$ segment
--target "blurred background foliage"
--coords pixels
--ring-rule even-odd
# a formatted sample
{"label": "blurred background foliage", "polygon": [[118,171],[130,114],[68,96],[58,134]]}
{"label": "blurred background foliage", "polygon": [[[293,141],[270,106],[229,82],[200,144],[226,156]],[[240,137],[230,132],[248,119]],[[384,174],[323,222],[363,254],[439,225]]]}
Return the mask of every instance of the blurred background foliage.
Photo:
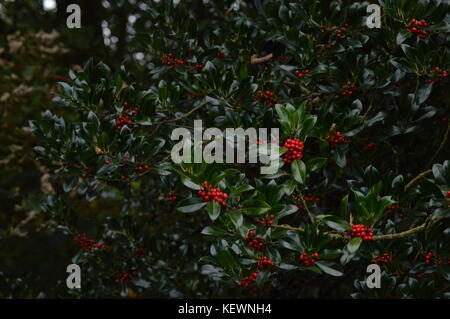
{"label": "blurred background foliage", "polygon": [[[56,1],[26,0],[6,1],[0,2],[0,88],[1,124],[0,139],[3,146],[0,151],[0,243],[0,270],[7,278],[22,278],[37,291],[46,290],[56,285],[56,281],[65,277],[65,268],[75,248],[71,242],[64,239],[61,234],[47,229],[48,220],[39,214],[39,204],[42,199],[42,194],[54,193],[49,181],[49,174],[34,159],[32,147],[36,142],[28,125],[29,119],[39,119],[44,109],[54,109],[52,101],[57,82],[68,80],[68,69],[80,70],[81,66],[91,55],[114,66],[126,60],[134,71],[140,70],[131,51],[135,53],[135,32],[142,32],[145,24],[144,20],[135,21],[136,14],[146,8],[145,1],[83,1],[61,0]],[[66,8],[71,3],[79,4],[82,8],[82,29],[67,29],[66,24],[67,15]],[[7,282],[12,290],[16,284],[21,297],[28,297],[20,279],[17,283]],[[106,209],[100,205],[93,205],[80,212],[87,215]],[[60,115],[65,111],[58,110]],[[37,297],[31,293],[29,297]]]}

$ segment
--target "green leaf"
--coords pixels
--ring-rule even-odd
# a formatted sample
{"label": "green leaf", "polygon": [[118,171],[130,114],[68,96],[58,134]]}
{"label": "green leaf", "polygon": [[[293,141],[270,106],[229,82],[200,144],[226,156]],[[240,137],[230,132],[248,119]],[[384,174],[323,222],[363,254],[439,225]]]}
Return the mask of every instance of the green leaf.
{"label": "green leaf", "polygon": [[224,250],[219,250],[217,253],[216,258],[220,266],[224,267],[222,268],[226,268],[233,269],[237,264],[237,262],[231,253],[227,250],[223,249]]}
{"label": "green leaf", "polygon": [[297,159],[295,159],[291,164],[291,172],[293,176],[293,177],[298,183],[303,184],[306,182],[306,165],[301,160]]}
{"label": "green leaf", "polygon": [[66,179],[63,184],[63,188],[64,192],[68,192],[72,190],[74,186],[78,183],[78,176],[73,176]]}
{"label": "green leaf", "polygon": [[439,164],[435,164],[432,166],[432,170],[435,180],[436,178],[436,181],[442,184],[446,184],[445,171],[443,165]]}
{"label": "green leaf", "polygon": [[200,202],[199,199],[189,198],[191,199],[185,199],[180,201],[176,207],[176,211],[177,210],[183,213],[191,213],[199,210],[207,205],[207,203],[205,202]]}
{"label": "green leaf", "polygon": [[369,165],[364,172],[364,179],[369,186],[371,186],[375,184],[378,180],[379,178],[379,174],[378,170],[374,167],[375,166]]}
{"label": "green leaf", "polygon": [[33,150],[40,155],[44,156],[46,152],[46,149],[44,147],[40,146],[35,146],[34,148],[33,146]]}
{"label": "green leaf", "polygon": [[344,219],[348,218],[348,200],[349,196],[347,195],[344,197],[343,197],[340,203],[339,213],[340,217],[344,218]]}
{"label": "green leaf", "polygon": [[419,89],[416,95],[416,101],[418,104],[422,104],[423,103],[427,100],[431,93],[433,84],[432,83],[430,84],[426,84]]}
{"label": "green leaf", "polygon": [[285,208],[280,211],[281,212],[276,213],[276,219],[278,220],[283,217],[287,216],[296,212],[299,208],[295,205],[286,205]]}
{"label": "green leaf", "polygon": [[192,181],[192,180],[185,176],[181,176],[181,180],[184,185],[189,188],[193,190],[200,190],[200,185],[197,184]]}
{"label": "green leaf", "polygon": [[236,196],[241,194],[247,191],[253,190],[254,188],[253,186],[249,185],[243,185],[233,189],[232,190],[230,194],[230,197]]}
{"label": "green leaf", "polygon": [[403,32],[399,32],[397,35],[396,39],[396,43],[397,45],[401,45],[408,37],[407,33]]}
{"label": "green leaf", "polygon": [[277,266],[279,269],[286,270],[295,270],[299,268],[298,266],[290,264],[285,263],[281,263]]}
{"label": "green leaf", "polygon": [[351,227],[347,221],[337,216],[331,215],[318,215],[317,218],[323,221],[327,226],[340,232],[344,232],[351,229]]}
{"label": "green leaf", "polygon": [[281,246],[287,249],[295,251],[300,251],[302,248],[303,247],[296,242],[295,241],[279,240],[278,242],[280,246]]}
{"label": "green leaf", "polygon": [[328,158],[322,157],[316,157],[307,161],[306,167],[307,166],[309,170],[309,171],[313,171],[318,170],[326,166],[327,162],[328,162]]}
{"label": "green leaf", "polygon": [[271,209],[271,206],[266,202],[262,200],[248,200],[242,203],[243,207],[243,208],[240,210],[246,214],[251,215],[261,215],[265,213]]}
{"label": "green leaf", "polygon": [[246,65],[244,63],[242,66],[241,64],[240,71],[240,78],[243,79],[247,78],[248,76],[248,70]]}
{"label": "green leaf", "polygon": [[359,248],[362,242],[362,238],[361,238],[357,237],[359,238],[354,238],[349,241],[345,248],[350,254],[354,254]]}
{"label": "green leaf", "polygon": [[227,214],[230,218],[233,224],[236,229],[242,226],[243,220],[243,216],[241,212],[237,211],[229,211]]}
{"label": "green leaf", "polygon": [[219,217],[221,208],[219,202],[213,200],[209,202],[208,202],[206,210],[209,216],[213,221],[217,219]]}
{"label": "green leaf", "polygon": [[346,154],[345,153],[342,149],[343,148],[337,147],[334,154],[333,154],[335,158],[335,161],[338,166],[338,167],[343,168],[345,167],[347,162],[346,158]]}
{"label": "green leaf", "polygon": [[393,179],[392,184],[392,189],[393,189],[395,193],[399,194],[403,192],[405,187],[403,175],[399,175]]}
{"label": "green leaf", "polygon": [[342,272],[331,268],[320,262],[316,262],[316,266],[322,270],[323,272],[328,274],[332,276],[337,276],[335,277],[343,276],[343,274]]}
{"label": "green leaf", "polygon": [[205,235],[218,236],[225,236],[232,235],[229,233],[225,230],[215,226],[207,226],[202,230],[201,234]]}

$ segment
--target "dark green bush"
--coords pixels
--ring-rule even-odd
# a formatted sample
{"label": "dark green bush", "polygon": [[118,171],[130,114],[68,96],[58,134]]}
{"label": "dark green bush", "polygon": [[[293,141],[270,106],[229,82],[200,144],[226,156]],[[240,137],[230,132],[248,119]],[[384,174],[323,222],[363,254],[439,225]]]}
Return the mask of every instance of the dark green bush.
{"label": "dark green bush", "polygon": [[[252,296],[282,298],[448,298],[450,189],[448,77],[449,61],[449,5],[435,1],[382,0],[382,28],[369,29],[366,24],[368,2],[330,1],[181,1],[177,6],[166,0],[153,5],[140,16],[151,24],[138,38],[145,46],[143,70],[129,73],[127,65],[107,65],[95,57],[87,62],[82,71],[70,71],[70,81],[61,82],[54,101],[58,106],[30,124],[40,143],[34,148],[36,156],[51,176],[52,194],[47,194],[39,208],[51,222],[48,229],[64,234],[64,241],[75,239],[72,262],[81,265],[83,289],[67,290],[63,268],[59,282],[42,296],[106,297],[247,297]],[[260,175],[260,164],[174,164],[169,156],[172,148],[171,132],[178,127],[192,128],[194,119],[202,119],[204,128],[280,128],[280,147],[289,139],[300,139],[303,144],[302,157],[284,165],[274,175]],[[228,195],[224,208],[215,201],[205,203],[197,192],[205,180]],[[365,283],[367,266],[377,262],[382,270],[381,289],[369,289]],[[35,296],[42,291],[29,287],[12,290],[11,279],[4,279],[5,296],[29,294]],[[354,225],[363,225],[374,233],[363,240],[350,231]],[[248,246],[250,230],[266,244],[256,251]],[[411,19],[427,21],[417,29],[426,30],[426,36],[417,38]],[[240,285],[256,272],[256,283]],[[258,264],[265,255],[274,266]]]}

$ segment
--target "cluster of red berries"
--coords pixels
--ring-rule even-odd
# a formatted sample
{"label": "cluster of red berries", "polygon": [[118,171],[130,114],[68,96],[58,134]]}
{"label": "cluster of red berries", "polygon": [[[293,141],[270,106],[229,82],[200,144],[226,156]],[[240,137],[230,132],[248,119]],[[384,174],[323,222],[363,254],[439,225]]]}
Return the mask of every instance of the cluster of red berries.
{"label": "cluster of red berries", "polygon": [[359,237],[363,239],[365,241],[372,240],[373,235],[372,230],[371,228],[367,228],[362,224],[358,224],[356,225],[352,225],[352,229],[350,231],[350,236],[353,238]]}
{"label": "cluster of red berries", "polygon": [[435,256],[432,252],[428,252],[425,256],[425,264],[429,264],[433,261],[432,260]]}
{"label": "cluster of red berries", "polygon": [[170,66],[184,65],[187,62],[184,60],[175,58],[173,54],[169,53],[170,54],[164,54],[164,57],[162,61],[161,62],[162,64]]}
{"label": "cluster of red berries", "polygon": [[207,202],[213,200],[217,201],[218,202],[224,207],[226,206],[226,201],[228,197],[228,194],[221,192],[220,188],[213,188],[213,186],[206,181],[204,182],[203,182],[201,187],[198,193],[203,199],[203,200]]}
{"label": "cluster of red berries", "polygon": [[124,282],[128,283],[129,282],[131,278],[131,274],[127,271],[124,270],[116,277],[115,282],[117,283]]}
{"label": "cluster of red berries", "polygon": [[219,51],[218,53],[217,51],[217,56],[219,56],[220,57],[225,55],[225,52],[223,51]]}
{"label": "cluster of red berries", "polygon": [[[313,202],[318,203],[322,200],[318,197],[314,197],[312,193],[310,193],[306,195],[302,195],[303,200],[306,202]],[[291,197],[295,202],[294,204],[301,209],[302,209],[306,208],[302,205],[302,203],[303,202],[298,195],[293,194]]]}
{"label": "cluster of red berries", "polygon": [[84,176],[84,177],[89,178],[93,178],[94,176],[95,175],[91,173],[91,169],[87,167],[83,168],[83,172],[84,171],[87,173]]}
{"label": "cluster of red berries", "polygon": [[422,28],[426,28],[430,26],[429,25],[424,19],[420,20],[413,19],[409,22],[411,23],[405,28],[409,31],[413,33],[415,33],[417,38],[424,39],[427,37],[428,31],[427,31]]}
{"label": "cluster of red berries", "polygon": [[128,102],[123,102],[122,104],[125,108],[120,115],[116,116],[116,117],[115,121],[116,129],[120,131],[124,126],[132,127],[134,123],[134,118],[138,112],[138,108],[134,108],[130,107],[129,106]]}
{"label": "cluster of red berries", "polygon": [[253,231],[249,231],[248,235],[245,238],[244,236],[244,241],[247,242],[247,246],[252,249],[257,250],[259,251],[263,249],[266,243],[264,239],[261,237],[256,237],[256,233]]}
{"label": "cluster of red berries", "polygon": [[273,262],[265,256],[261,258],[258,263],[257,266],[259,269],[264,270],[264,269],[273,270],[275,266]]}
{"label": "cluster of red berries", "polygon": [[[137,171],[139,171],[146,170],[150,168],[149,165],[143,164],[139,162],[138,157],[139,157],[138,154],[136,154],[133,156],[135,160],[135,165],[134,169]],[[126,159],[122,160],[122,163],[128,162],[130,157],[130,156],[128,153],[126,156],[125,154],[125,158]]]}
{"label": "cluster of red berries", "polygon": [[149,165],[139,165],[135,167],[135,170],[140,171],[149,169]]}
{"label": "cluster of red berries", "polygon": [[91,252],[93,248],[104,249],[109,248],[109,246],[105,244],[103,244],[95,243],[97,242],[93,239],[88,239],[85,232],[82,234],[77,236],[72,240],[75,242],[81,247],[86,249],[87,251]]}
{"label": "cluster of red berries", "polygon": [[166,198],[170,201],[173,201],[177,199],[177,198],[173,192],[171,192],[167,194],[168,197]]}
{"label": "cluster of red berries", "polygon": [[429,264],[433,262],[433,261],[438,265],[442,265],[447,259],[447,264],[450,265],[450,258],[445,258],[439,257],[435,254],[431,252],[428,252],[425,256],[425,264]]}
{"label": "cluster of red berries", "polygon": [[121,182],[126,183],[128,187],[132,187],[130,186],[132,185],[128,176],[123,176],[122,174],[121,178]]}
{"label": "cluster of red berries", "polygon": [[442,70],[438,67],[435,67],[435,68],[429,71],[428,71],[431,75],[432,78],[427,80],[428,83],[439,82],[440,82],[448,76],[448,74],[446,70]]}
{"label": "cluster of red berries", "polygon": [[303,262],[304,266],[309,267],[313,266],[316,264],[316,260],[320,257],[318,253],[316,252],[315,252],[310,255],[309,255],[306,251],[301,254],[298,257],[301,262]]}
{"label": "cluster of red berries", "polygon": [[138,249],[134,249],[136,250],[134,251],[136,255],[141,256],[145,254],[145,249],[141,248],[136,248]]}
{"label": "cluster of red berries", "polygon": [[295,159],[302,159],[303,155],[304,144],[299,139],[295,138],[296,139],[287,139],[284,144],[283,147],[288,149],[283,155],[283,161],[288,164],[292,163]]}
{"label": "cluster of red berries", "polygon": [[393,259],[390,254],[386,253],[382,253],[384,254],[380,256],[376,255],[373,257],[376,263],[380,262],[383,263],[389,263],[393,262]]}
{"label": "cluster of red berries", "polygon": [[264,92],[260,90],[258,90],[256,95],[255,98],[257,100],[261,100],[270,107],[273,107],[279,100],[275,95],[275,94],[269,91]]}
{"label": "cluster of red berries", "polygon": [[334,148],[339,144],[347,144],[349,143],[349,139],[344,137],[340,131],[336,131],[333,135],[328,138],[329,145]]}
{"label": "cluster of red berries", "polygon": [[318,197],[314,197],[312,193],[308,193],[307,195],[303,195],[303,199],[307,202],[313,202],[313,201],[317,203],[318,203],[322,200]]}
{"label": "cluster of red berries", "polygon": [[194,68],[195,66],[195,70],[196,69],[200,71],[203,70],[204,66],[205,65],[199,64],[195,64]]}
{"label": "cluster of red berries", "polygon": [[354,91],[356,87],[355,84],[354,84],[349,81],[345,83],[347,84],[341,86],[342,91],[341,94],[343,96],[348,96],[353,95]]}
{"label": "cluster of red berries", "polygon": [[345,33],[348,29],[349,25],[348,24],[344,24],[340,27],[334,26],[330,28],[331,32],[333,32],[335,37],[339,39],[345,37]]}
{"label": "cluster of red berries", "polygon": [[309,69],[302,70],[298,69],[295,71],[295,75],[296,73],[297,77],[302,78],[307,74],[309,73]]}
{"label": "cluster of red berries", "polygon": [[254,283],[256,283],[256,279],[259,273],[259,271],[258,270],[253,273],[252,273],[248,276],[244,277],[240,283],[237,285],[239,286],[247,288],[249,286]]}
{"label": "cluster of red berries", "polygon": [[275,215],[269,215],[266,219],[262,219],[257,222],[262,225],[271,226],[273,224],[273,220],[275,217]]}
{"label": "cluster of red berries", "polygon": [[387,207],[387,214],[393,214],[397,212],[399,213],[399,216],[402,220],[405,216],[405,215],[403,211],[402,211],[400,206],[396,205],[391,205]]}
{"label": "cluster of red berries", "polygon": [[363,148],[364,151],[377,151],[379,149],[375,144],[371,143],[367,143]]}
{"label": "cluster of red berries", "polygon": [[[326,53],[332,49],[332,45],[326,44],[328,45],[323,45],[319,54],[316,54],[316,58],[319,59],[322,55]],[[318,47],[322,45],[321,44],[317,44]]]}

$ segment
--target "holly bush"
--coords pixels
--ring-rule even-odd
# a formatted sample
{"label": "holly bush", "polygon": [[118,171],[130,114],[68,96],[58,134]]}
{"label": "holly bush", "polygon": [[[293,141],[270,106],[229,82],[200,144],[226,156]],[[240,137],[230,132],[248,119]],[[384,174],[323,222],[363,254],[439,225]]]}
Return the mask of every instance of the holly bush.
{"label": "holly bush", "polygon": [[[368,1],[235,1],[158,1],[141,12],[140,20],[148,21],[145,32],[137,36],[144,49],[140,72],[130,72],[128,65],[107,65],[94,57],[85,64],[82,71],[70,71],[70,80],[60,83],[54,99],[55,107],[30,125],[39,142],[34,148],[37,160],[49,171],[52,190],[41,203],[40,210],[51,222],[47,226],[77,247],[68,263],[81,265],[82,289],[66,289],[64,275],[47,296],[98,297],[202,297],[347,298],[448,298],[449,266],[450,168],[448,138],[450,127],[447,71],[449,67],[449,4],[440,1],[380,0],[381,28],[366,27]],[[278,172],[262,175],[259,163],[173,163],[170,152],[177,141],[170,139],[174,128],[193,129],[194,120],[203,120],[203,128],[280,128],[280,151]],[[370,288],[366,282],[369,264],[377,264],[381,270],[381,288]]]}

